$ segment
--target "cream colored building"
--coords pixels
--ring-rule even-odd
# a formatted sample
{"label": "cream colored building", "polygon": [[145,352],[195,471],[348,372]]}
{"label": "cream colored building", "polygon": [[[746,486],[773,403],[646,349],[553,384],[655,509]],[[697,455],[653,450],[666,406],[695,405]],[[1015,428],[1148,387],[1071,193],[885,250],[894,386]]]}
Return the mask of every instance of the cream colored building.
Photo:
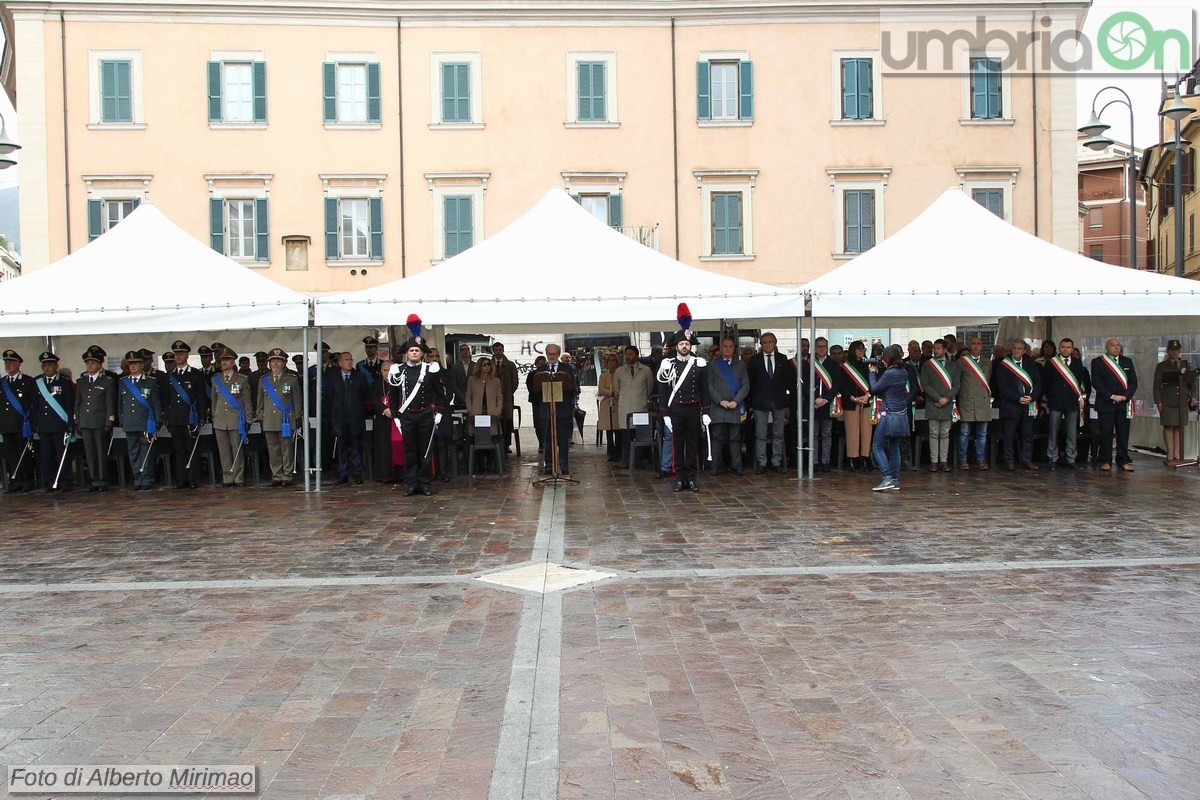
{"label": "cream colored building", "polygon": [[[711,270],[777,284],[799,284],[835,267],[904,225],[948,186],[961,185],[1006,219],[1076,252],[1078,245],[1075,80],[1006,69],[996,48],[954,50],[957,73],[935,77],[892,73],[882,56],[880,4],[843,0],[585,2],[549,0],[504,4],[426,0],[296,0],[290,3],[90,0],[8,0],[12,75],[21,126],[21,219],[25,269],[34,270],[84,245],[146,199],[198,237],[294,289],[317,291],[356,289],[411,275],[504,227],[554,185],[566,186],[591,212],[672,256]],[[1046,15],[1052,32],[1080,25],[1086,1],[1011,4],[988,22],[1019,34]],[[912,0],[890,10],[931,30],[966,28],[994,3],[962,2],[951,20],[941,3]],[[521,280],[498,271],[496,281]]]}

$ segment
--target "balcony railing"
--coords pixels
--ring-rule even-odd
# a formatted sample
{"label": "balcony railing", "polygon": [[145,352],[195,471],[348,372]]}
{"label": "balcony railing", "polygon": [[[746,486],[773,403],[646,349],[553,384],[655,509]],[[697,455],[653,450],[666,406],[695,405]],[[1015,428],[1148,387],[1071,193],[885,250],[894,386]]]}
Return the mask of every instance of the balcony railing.
{"label": "balcony railing", "polygon": [[655,223],[654,225],[628,226],[614,226],[616,230],[642,244],[655,250],[659,250],[659,224]]}

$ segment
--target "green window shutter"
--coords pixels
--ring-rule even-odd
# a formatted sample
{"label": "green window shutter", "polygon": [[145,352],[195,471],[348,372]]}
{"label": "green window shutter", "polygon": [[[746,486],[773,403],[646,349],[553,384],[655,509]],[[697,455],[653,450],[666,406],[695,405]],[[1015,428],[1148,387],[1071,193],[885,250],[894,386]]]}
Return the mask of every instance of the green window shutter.
{"label": "green window shutter", "polygon": [[267,118],[266,73],[266,64],[262,61],[254,61],[252,65],[253,97],[254,122],[266,122]]}
{"label": "green window shutter", "polygon": [[863,252],[872,249],[876,243],[875,224],[875,191],[862,191],[861,196],[860,208],[861,218],[861,244]]}
{"label": "green window shutter", "polygon": [[577,74],[577,94],[578,100],[577,117],[579,121],[592,121],[591,74],[591,64],[586,62],[577,62],[576,68]]}
{"label": "green window shutter", "polygon": [[740,254],[742,250],[741,221],[741,193],[715,193],[711,195],[712,207],[712,255],[731,254]]}
{"label": "green window shutter", "polygon": [[381,81],[380,64],[376,62],[368,62],[366,66],[367,82],[367,103],[368,121],[372,123],[381,123],[381,96],[380,87]]}
{"label": "green window shutter", "polygon": [[972,117],[982,119],[995,119],[1002,117],[1002,107],[1000,63],[997,59],[983,57],[971,58]]}
{"label": "green window shutter", "polygon": [[753,70],[751,61],[741,61],[739,65],[739,118],[743,120],[753,120]]}
{"label": "green window shutter", "polygon": [[858,72],[855,66],[855,59],[841,59],[841,68],[842,106],[841,113],[842,119],[858,119],[858,85],[857,80]]}
{"label": "green window shutter", "polygon": [[92,241],[100,236],[102,232],[102,216],[103,210],[102,201],[97,199],[88,199],[87,204],[88,234],[88,241]]}
{"label": "green window shutter", "polygon": [[577,204],[581,204],[581,196],[578,194],[570,194],[571,199],[575,201]]}
{"label": "green window shutter", "polygon": [[212,249],[223,254],[225,253],[224,210],[224,200],[217,198],[210,198],[210,241]]}
{"label": "green window shutter", "polygon": [[1003,217],[1003,191],[996,189],[976,189],[972,191],[972,198],[981,205],[986,208],[998,217]]}
{"label": "green window shutter", "polygon": [[473,197],[445,197],[443,202],[445,246],[445,258],[450,258],[464,251],[473,245]]}
{"label": "green window shutter", "polygon": [[133,122],[132,107],[131,62],[127,61],[116,62],[117,66],[117,111],[118,117],[116,121],[129,123]]}
{"label": "green window shutter", "polygon": [[456,76],[455,65],[450,63],[442,63],[441,68],[442,114],[441,123],[456,122]]}
{"label": "green window shutter", "polygon": [[324,202],[325,210],[325,256],[327,260],[338,260],[340,251],[339,242],[339,206],[337,198],[326,197]]}
{"label": "green window shutter", "polygon": [[721,254],[727,251],[727,212],[725,202],[725,195],[719,194],[711,195],[712,211],[712,255]]}
{"label": "green window shutter", "polygon": [[844,236],[843,249],[845,253],[856,253],[861,252],[861,238],[860,191],[846,191],[843,195],[844,206],[843,231]]}
{"label": "green window shutter", "polygon": [[269,261],[269,227],[268,204],[267,198],[256,198],[255,203],[255,224],[256,242],[255,259],[259,261]]}
{"label": "green window shutter", "polygon": [[101,123],[129,123],[133,122],[132,111],[131,80],[131,62],[127,61],[100,61],[101,93]]}
{"label": "green window shutter", "polygon": [[859,59],[857,67],[858,76],[857,80],[858,86],[858,109],[860,119],[874,119],[873,98],[873,64],[871,59]]}
{"label": "green window shutter", "polygon": [[711,107],[710,66],[709,62],[701,61],[697,63],[697,120],[711,120]]}
{"label": "green window shutter", "polygon": [[610,194],[608,200],[608,221],[610,226],[619,229],[623,226],[623,199],[621,194]]}
{"label": "green window shutter", "polygon": [[132,209],[136,209],[140,206],[141,202],[141,198],[135,196],[132,200]]}
{"label": "green window shutter", "polygon": [[606,64],[602,62],[578,62],[577,67],[578,117],[579,121],[607,121],[606,86]]}
{"label": "green window shutter", "polygon": [[207,66],[208,98],[208,122],[221,122],[223,118],[222,89],[222,63],[218,61],[208,61]]}
{"label": "green window shutter", "polygon": [[606,63],[593,63],[592,70],[592,93],[593,119],[597,121],[608,121],[606,92],[607,88],[606,79]]}
{"label": "green window shutter", "polygon": [[443,63],[441,67],[442,93],[442,123],[471,123],[470,63]]}
{"label": "green window shutter", "polygon": [[470,63],[464,63],[456,66],[456,85],[458,91],[456,101],[456,114],[459,122],[472,122],[470,86]]}
{"label": "green window shutter", "polygon": [[383,232],[382,199],[378,197],[371,197],[369,201],[370,252],[371,260],[383,260]]}
{"label": "green window shutter", "polygon": [[457,222],[457,197],[443,197],[443,212],[444,258],[450,258],[458,253]]}
{"label": "green window shutter", "polygon": [[323,62],[322,67],[323,91],[323,117],[325,123],[337,122],[336,85],[336,64],[332,62]]}

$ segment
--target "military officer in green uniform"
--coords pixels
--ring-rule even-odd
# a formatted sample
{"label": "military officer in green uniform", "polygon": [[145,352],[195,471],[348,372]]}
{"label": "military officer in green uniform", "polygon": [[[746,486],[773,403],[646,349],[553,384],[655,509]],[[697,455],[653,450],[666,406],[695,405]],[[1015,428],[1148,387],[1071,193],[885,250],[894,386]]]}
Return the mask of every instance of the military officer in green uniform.
{"label": "military officer in green uniform", "polygon": [[1189,412],[1197,407],[1196,381],[1198,373],[1181,356],[1181,340],[1173,339],[1168,341],[1166,358],[1156,365],[1153,381],[1153,398],[1157,408],[1167,451],[1167,467],[1177,466],[1183,459],[1183,430],[1188,424]]}
{"label": "military officer in green uniform", "polygon": [[227,487],[244,485],[244,446],[247,442],[248,429],[253,419],[253,402],[248,378],[237,371],[237,353],[226,347],[219,355],[220,371],[210,380],[213,388],[212,417],[213,430],[217,443],[222,470],[222,486]]}
{"label": "military officer in green uniform", "polygon": [[117,399],[118,395],[116,379],[101,368],[107,353],[102,348],[93,344],[83,355],[85,372],[76,383],[76,406],[75,411],[78,435],[82,439],[90,485],[88,492],[107,492],[107,454],[108,442],[117,421]]}
{"label": "military officer in green uniform", "polygon": [[301,388],[297,376],[286,368],[288,356],[281,348],[274,348],[268,352],[268,371],[259,381],[258,409],[271,469],[271,486],[290,486],[292,482],[295,438],[301,418]]}

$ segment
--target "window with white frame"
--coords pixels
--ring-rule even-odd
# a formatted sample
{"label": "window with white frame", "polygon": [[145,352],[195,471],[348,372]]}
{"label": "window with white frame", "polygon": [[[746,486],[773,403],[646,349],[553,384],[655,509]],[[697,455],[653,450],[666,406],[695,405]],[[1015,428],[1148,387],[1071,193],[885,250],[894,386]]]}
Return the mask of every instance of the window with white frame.
{"label": "window with white frame", "polygon": [[366,64],[337,64],[337,122],[367,122],[367,101]]}
{"label": "window with white frame", "polygon": [[339,204],[340,226],[340,254],[342,258],[370,258],[369,244],[370,232],[368,217],[369,201],[365,198],[342,198]]}
{"label": "window with white frame", "polygon": [[240,63],[226,63],[222,65],[222,84],[223,120],[231,122],[254,122],[254,84],[251,64],[247,62]]}
{"label": "window with white frame", "polygon": [[256,259],[255,239],[256,235],[255,214],[255,201],[250,199],[231,199],[224,202],[226,241],[225,255],[235,259]]}
{"label": "window with white frame", "polygon": [[1103,227],[1103,209],[1099,207],[1095,207],[1088,210],[1088,227],[1095,228]]}
{"label": "window with white frame", "polygon": [[267,119],[266,64],[261,51],[213,51],[206,67],[208,120],[211,127],[265,127]]}
{"label": "window with white frame", "polygon": [[832,61],[833,80],[832,91],[832,125],[883,125],[882,80],[882,70],[879,50],[834,50]]}
{"label": "window with white frame", "polygon": [[582,207],[590,214],[598,220],[605,224],[609,224],[609,195],[605,194],[584,194],[579,196],[579,201]]}
{"label": "window with white frame", "polygon": [[710,64],[711,86],[712,95],[711,100],[711,120],[738,120],[738,62],[716,62]]}
{"label": "window with white frame", "polygon": [[609,51],[573,51],[567,53],[567,127],[617,127],[616,94],[616,53]]}
{"label": "window with white frame", "polygon": [[327,53],[328,60],[322,64],[323,115],[325,124],[330,127],[373,127],[381,124],[381,73],[380,64],[373,53]]}
{"label": "window with white frame", "polygon": [[481,57],[479,52],[436,52],[431,55],[430,70],[430,129],[482,129],[482,104]]}
{"label": "window with white frame", "polygon": [[692,172],[697,179],[701,200],[702,239],[700,260],[706,261],[754,260],[752,200],[758,170],[697,170]]}
{"label": "window with white frame", "polygon": [[956,168],[962,190],[979,203],[1006,221],[1011,222],[1013,218],[1013,196],[1020,167],[1016,166],[965,166]]}
{"label": "window with white frame", "polygon": [[88,241],[94,240],[117,225],[133,212],[147,196],[152,176],[147,174],[88,174],[82,176],[86,191],[87,207]]}
{"label": "window with white frame", "polygon": [[1011,124],[1013,120],[1012,105],[1012,79],[1011,70],[1007,68],[1009,57],[1007,51],[989,49],[985,51],[964,51],[962,56],[963,62],[963,106],[961,122],[969,124]]}
{"label": "window with white frame", "polygon": [[1000,218],[1004,218],[1004,190],[1000,188],[976,188],[972,190],[972,199],[991,212]]}
{"label": "window with white frame", "polygon": [[90,50],[89,55],[89,77],[90,101],[89,128],[126,128],[139,129],[145,127],[142,105],[142,58],[140,50]]}
{"label": "window with white frame", "polygon": [[890,168],[863,167],[827,169],[834,198],[834,259],[851,258],[872,248],[885,237],[885,199],[887,183],[891,172]]}
{"label": "window with white frame", "polygon": [[324,186],[325,240],[325,253],[328,266],[366,266],[360,262],[383,260],[383,225],[382,192],[386,174],[345,173],[330,173],[320,175]]}
{"label": "window with white frame", "polygon": [[433,202],[434,248],[431,261],[436,263],[459,254],[472,246],[484,236],[483,219],[483,206],[489,173],[425,173],[426,178]]}
{"label": "window with white frame", "polygon": [[139,201],[135,198],[128,199],[113,199],[103,200],[103,218],[102,232],[106,232],[114,227],[127,217],[137,206]]}
{"label": "window with white frame", "polygon": [[215,250],[243,263],[258,262],[257,266],[268,267],[270,260],[268,193],[271,174],[214,174],[204,175],[209,184],[210,245]]}
{"label": "window with white frame", "polygon": [[753,88],[753,65],[749,58],[749,54],[743,51],[713,51],[701,53],[697,66],[697,119],[701,125],[750,125],[754,115]]}

